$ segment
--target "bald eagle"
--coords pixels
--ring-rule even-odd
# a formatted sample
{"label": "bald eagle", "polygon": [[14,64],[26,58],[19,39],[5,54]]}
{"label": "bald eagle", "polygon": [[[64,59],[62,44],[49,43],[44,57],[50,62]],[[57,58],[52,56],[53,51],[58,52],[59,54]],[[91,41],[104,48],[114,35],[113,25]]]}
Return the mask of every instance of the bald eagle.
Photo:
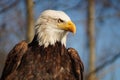
{"label": "bald eagle", "polygon": [[10,52],[7,57],[7,58],[3,72],[1,78],[1,80],[83,80],[83,73],[84,67],[82,62],[76,50],[72,48],[66,48],[66,39],[68,32],[76,33],[76,29],[75,25],[68,16],[67,14],[62,11],[51,10],[47,10],[43,12],[42,12],[36,23],[35,28],[35,35],[33,41],[30,43],[25,42],[27,41],[22,41],[16,45],[15,46]]}

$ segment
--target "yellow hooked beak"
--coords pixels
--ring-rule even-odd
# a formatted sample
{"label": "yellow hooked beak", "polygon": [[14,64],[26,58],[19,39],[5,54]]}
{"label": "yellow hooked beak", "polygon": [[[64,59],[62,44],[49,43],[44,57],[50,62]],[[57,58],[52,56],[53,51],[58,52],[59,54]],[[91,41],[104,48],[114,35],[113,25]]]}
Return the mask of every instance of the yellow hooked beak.
{"label": "yellow hooked beak", "polygon": [[58,22],[58,27],[61,29],[68,31],[69,31],[75,34],[76,32],[76,28],[75,24],[71,21],[67,21],[69,22],[59,23]]}

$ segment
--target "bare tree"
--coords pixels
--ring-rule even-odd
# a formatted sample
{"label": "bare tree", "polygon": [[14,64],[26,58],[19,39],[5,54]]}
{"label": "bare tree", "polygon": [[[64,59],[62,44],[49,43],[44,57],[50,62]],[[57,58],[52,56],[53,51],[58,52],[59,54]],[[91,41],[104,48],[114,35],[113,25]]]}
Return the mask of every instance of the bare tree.
{"label": "bare tree", "polygon": [[[95,34],[95,30],[93,29],[95,29],[94,24],[94,2],[96,1],[92,0],[88,0],[88,23],[87,27],[88,25],[87,29],[88,35],[87,33],[88,37],[89,42],[88,40],[89,46],[89,54],[90,52],[89,57],[89,72],[92,72],[95,68],[95,37],[94,39]],[[95,80],[96,76],[95,73],[91,75],[88,77],[88,80]]]}
{"label": "bare tree", "polygon": [[27,34],[26,32],[27,41],[28,43],[32,41],[34,34],[34,26],[33,28],[34,24],[34,18],[33,14],[34,16],[33,11],[33,1],[31,0],[26,0],[26,4],[27,14]]}

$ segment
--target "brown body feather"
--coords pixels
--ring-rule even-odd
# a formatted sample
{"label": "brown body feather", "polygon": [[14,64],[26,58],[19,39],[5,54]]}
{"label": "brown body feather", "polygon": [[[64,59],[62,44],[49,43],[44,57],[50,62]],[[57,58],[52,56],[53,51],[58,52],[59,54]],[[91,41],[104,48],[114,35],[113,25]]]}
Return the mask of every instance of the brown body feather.
{"label": "brown body feather", "polygon": [[76,50],[72,48],[66,49],[61,43],[57,42],[54,46],[50,45],[46,48],[42,47],[44,46],[39,46],[37,41],[34,39],[32,43],[28,44],[24,41],[21,42],[14,47],[8,55],[7,59],[2,75],[1,80],[83,80],[83,69],[84,69],[82,61],[81,61],[79,56]]}

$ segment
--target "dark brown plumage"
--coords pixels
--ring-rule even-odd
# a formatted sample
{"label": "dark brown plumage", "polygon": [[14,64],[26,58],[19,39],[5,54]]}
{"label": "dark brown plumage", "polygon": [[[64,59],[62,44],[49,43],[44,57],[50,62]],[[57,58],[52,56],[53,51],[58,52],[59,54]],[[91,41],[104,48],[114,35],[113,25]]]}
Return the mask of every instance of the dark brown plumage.
{"label": "dark brown plumage", "polygon": [[33,42],[29,44],[28,44],[24,41],[23,41],[18,44],[12,49],[8,55],[7,59],[2,75],[1,80],[83,80],[83,70],[84,70],[82,61],[81,61],[79,56],[76,50],[72,48],[66,49],[61,43],[57,42],[54,46],[50,45],[46,48],[42,47],[44,46],[39,46],[37,40],[36,42],[36,38],[34,38]]}

